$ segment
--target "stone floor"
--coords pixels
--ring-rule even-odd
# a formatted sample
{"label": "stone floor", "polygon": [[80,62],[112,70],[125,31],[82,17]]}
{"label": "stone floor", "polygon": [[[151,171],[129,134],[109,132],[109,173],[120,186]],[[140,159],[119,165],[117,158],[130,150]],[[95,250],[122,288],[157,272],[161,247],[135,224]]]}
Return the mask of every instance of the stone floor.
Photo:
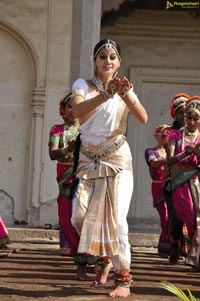
{"label": "stone floor", "polygon": [[[76,279],[76,270],[71,257],[63,257],[58,254],[58,245],[55,240],[50,242],[47,239],[41,238],[34,241],[12,242],[6,250],[0,250],[0,300],[3,301],[67,301],[95,301],[118,300],[119,298],[112,298],[107,295],[113,288],[113,280],[112,278],[113,272],[110,273],[110,279],[107,286],[96,288],[91,287],[91,282],[95,274],[88,274],[91,280],[87,281],[81,282]],[[200,298],[200,273],[195,273],[191,272],[191,267],[185,265],[183,261],[176,265],[170,265],[167,259],[164,259],[157,256],[157,251],[155,247],[147,247],[142,246],[138,247],[132,247],[132,257],[131,272],[134,281],[131,290],[131,296],[127,298],[121,298],[120,300],[132,301],[160,301],[179,300],[178,298],[159,286],[160,281],[169,281],[175,285],[183,289],[189,289],[196,298]]]}

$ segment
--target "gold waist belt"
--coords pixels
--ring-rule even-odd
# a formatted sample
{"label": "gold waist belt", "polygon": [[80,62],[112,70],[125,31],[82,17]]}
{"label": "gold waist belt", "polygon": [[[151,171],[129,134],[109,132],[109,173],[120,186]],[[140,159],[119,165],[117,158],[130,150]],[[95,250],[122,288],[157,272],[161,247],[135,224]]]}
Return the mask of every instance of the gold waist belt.
{"label": "gold waist belt", "polygon": [[126,139],[126,137],[122,136],[119,140],[114,143],[111,147],[107,148],[103,151],[99,152],[91,152],[87,151],[84,145],[81,145],[80,152],[93,161],[94,161],[95,164],[99,163],[100,159],[104,158],[110,154],[111,153],[119,149],[125,141]]}

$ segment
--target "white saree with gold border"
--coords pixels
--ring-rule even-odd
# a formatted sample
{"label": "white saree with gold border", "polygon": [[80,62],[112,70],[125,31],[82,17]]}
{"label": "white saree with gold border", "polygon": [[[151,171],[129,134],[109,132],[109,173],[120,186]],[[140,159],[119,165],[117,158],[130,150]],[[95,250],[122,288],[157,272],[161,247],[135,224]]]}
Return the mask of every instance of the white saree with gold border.
{"label": "white saree with gold border", "polygon": [[[119,255],[123,248],[123,240],[126,245],[125,249],[129,248],[127,254],[129,254],[130,248],[128,242],[128,228],[126,219],[131,199],[133,186],[132,163],[132,156],[127,142],[123,139],[126,130],[128,110],[122,99],[116,94],[100,106],[91,117],[78,128],[81,135],[81,148],[79,158],[79,163],[76,175],[80,180],[76,194],[73,201],[73,207],[72,222],[80,235],[80,241],[78,251],[80,253],[86,252],[98,256],[111,255]],[[83,89],[87,99],[91,98],[88,85],[84,80],[80,79],[74,83],[72,89]],[[137,97],[132,90],[135,98]]]}

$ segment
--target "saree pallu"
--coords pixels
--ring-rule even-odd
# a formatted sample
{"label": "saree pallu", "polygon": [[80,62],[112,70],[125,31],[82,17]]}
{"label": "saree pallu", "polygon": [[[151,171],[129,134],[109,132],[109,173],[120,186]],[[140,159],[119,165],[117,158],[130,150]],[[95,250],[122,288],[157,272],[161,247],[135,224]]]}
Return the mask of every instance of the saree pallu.
{"label": "saree pallu", "polygon": [[[118,231],[118,191],[120,176],[120,172],[124,169],[130,171],[130,175],[132,178],[132,159],[129,147],[125,140],[119,149],[114,150],[101,158],[96,162],[82,153],[80,153],[79,164],[76,176],[80,179],[80,181],[76,195],[74,208],[73,221],[77,230],[80,235],[80,240],[78,252],[82,253],[86,252],[91,254],[100,256],[109,255],[118,255],[120,252],[120,245]],[[126,195],[124,195],[124,200],[120,200],[126,203]],[[124,216],[124,224],[126,224],[126,216]]]}
{"label": "saree pallu", "polygon": [[177,167],[179,168],[175,168],[174,167],[172,180],[168,180],[163,190],[165,195],[169,215],[171,222],[171,233],[172,243],[178,243],[178,246],[179,256],[182,256],[187,257],[189,245],[189,240],[190,240],[187,227],[186,225],[178,215],[175,207],[173,203],[172,196],[173,191],[179,186],[183,185],[185,182],[189,181],[190,178],[196,174],[196,171],[193,166],[192,169],[190,165],[188,169],[187,168],[186,164],[182,166]]}
{"label": "saree pallu", "polygon": [[0,215],[0,247],[2,247],[10,243],[10,242],[7,229],[4,223],[2,218],[1,217]]}
{"label": "saree pallu", "polygon": [[71,223],[72,209],[72,201],[70,197],[70,189],[73,179],[72,173],[73,171],[73,166],[58,162],[57,165],[57,179],[59,187],[59,194],[57,199],[58,205],[58,209],[59,223],[62,230],[62,232],[65,238],[71,249],[72,254],[76,254],[77,252],[78,245],[79,241],[79,236],[77,232]]}

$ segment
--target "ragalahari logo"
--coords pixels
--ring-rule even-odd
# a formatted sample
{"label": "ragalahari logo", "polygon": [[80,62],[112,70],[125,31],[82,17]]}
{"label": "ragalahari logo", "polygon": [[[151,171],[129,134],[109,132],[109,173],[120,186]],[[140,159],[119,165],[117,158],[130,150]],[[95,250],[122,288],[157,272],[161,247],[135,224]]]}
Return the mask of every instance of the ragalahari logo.
{"label": "ragalahari logo", "polygon": [[183,8],[181,9],[187,8],[191,8],[195,9],[200,8],[200,1],[166,1],[166,9],[172,9]]}

